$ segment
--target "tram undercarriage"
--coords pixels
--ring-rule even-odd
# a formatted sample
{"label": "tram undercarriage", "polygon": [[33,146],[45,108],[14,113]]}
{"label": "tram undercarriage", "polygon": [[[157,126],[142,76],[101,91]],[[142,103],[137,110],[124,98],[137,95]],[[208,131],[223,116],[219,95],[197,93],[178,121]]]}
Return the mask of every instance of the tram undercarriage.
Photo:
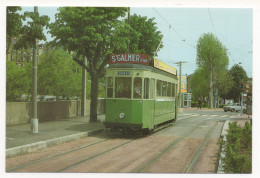
{"label": "tram undercarriage", "polygon": [[107,133],[115,134],[128,135],[140,135],[140,136],[144,135],[151,134],[158,131],[162,129],[170,126],[174,123],[176,119],[172,119],[165,122],[158,124],[159,125],[154,125],[154,128],[150,130],[148,129],[150,128],[142,128],[143,126],[143,124],[132,124],[120,123],[104,122],[104,123],[106,130]]}

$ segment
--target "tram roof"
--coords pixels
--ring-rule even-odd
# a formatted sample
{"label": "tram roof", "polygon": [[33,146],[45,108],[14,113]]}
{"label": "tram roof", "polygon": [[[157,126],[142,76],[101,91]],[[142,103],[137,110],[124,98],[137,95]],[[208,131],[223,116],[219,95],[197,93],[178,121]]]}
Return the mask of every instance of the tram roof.
{"label": "tram roof", "polygon": [[177,78],[177,76],[173,74],[167,72],[153,67],[152,66],[148,66],[140,64],[123,63],[121,64],[117,63],[119,64],[110,64],[108,68],[122,68],[133,69],[137,69],[142,70],[142,69],[146,70],[150,70],[150,71],[164,75],[171,77]]}

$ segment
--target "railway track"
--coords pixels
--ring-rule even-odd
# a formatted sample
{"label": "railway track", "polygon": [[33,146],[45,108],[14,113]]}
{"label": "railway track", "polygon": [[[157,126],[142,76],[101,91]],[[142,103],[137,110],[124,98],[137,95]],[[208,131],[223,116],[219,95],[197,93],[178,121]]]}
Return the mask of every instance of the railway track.
{"label": "railway track", "polygon": [[[204,120],[202,121],[194,127],[192,128],[182,136],[180,138],[173,142],[165,149],[158,155],[155,157],[140,169],[136,172],[141,173],[142,173],[146,171],[149,168],[158,160],[163,156],[169,152],[171,150],[180,142],[195,130],[202,124],[208,120]],[[212,131],[216,126],[218,122],[215,122],[215,123],[210,129],[206,135],[204,139],[204,141],[201,145],[199,149],[191,162],[188,166],[187,171],[186,169],[185,173],[189,173],[189,172],[195,163],[201,152],[205,146],[206,143]]]}
{"label": "railway track", "polygon": [[[27,163],[8,169],[7,172],[25,172],[23,171],[34,172],[35,170],[38,172],[42,172],[41,170],[33,169],[39,165],[43,164],[48,165],[48,162],[66,156],[73,154],[77,152],[95,147],[98,148],[101,144],[105,144],[112,141],[110,138],[108,138],[91,144],[87,144],[78,148],[68,151],[35,161]],[[66,172],[91,160],[96,159],[111,152],[116,150],[125,148],[129,144],[139,139],[137,138],[133,139],[128,139],[121,141],[114,145],[111,143],[110,147],[106,149],[98,151],[91,155],[87,156],[83,155],[81,159],[75,162],[72,162],[67,165],[60,168],[54,169],[56,170],[52,172]],[[140,166],[138,170],[132,171],[140,173],[145,172],[159,160],[170,151],[174,149],[176,145],[182,141],[201,125],[209,119],[204,119],[200,122],[195,126],[194,126],[176,140],[172,142],[158,154],[144,164]],[[211,126],[206,135],[203,142],[200,146],[197,152],[192,160],[187,167],[185,173],[189,173],[199,156],[205,146],[210,135],[212,131],[216,126],[218,122],[215,122],[213,126]]]}

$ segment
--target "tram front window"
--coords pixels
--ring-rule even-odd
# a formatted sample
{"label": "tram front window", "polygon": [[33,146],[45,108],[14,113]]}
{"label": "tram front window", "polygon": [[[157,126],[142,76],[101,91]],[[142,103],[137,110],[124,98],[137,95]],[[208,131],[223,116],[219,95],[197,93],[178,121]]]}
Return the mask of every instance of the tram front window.
{"label": "tram front window", "polygon": [[116,77],[115,80],[115,85],[116,89],[115,96],[117,98],[131,98],[131,78],[129,77]]}

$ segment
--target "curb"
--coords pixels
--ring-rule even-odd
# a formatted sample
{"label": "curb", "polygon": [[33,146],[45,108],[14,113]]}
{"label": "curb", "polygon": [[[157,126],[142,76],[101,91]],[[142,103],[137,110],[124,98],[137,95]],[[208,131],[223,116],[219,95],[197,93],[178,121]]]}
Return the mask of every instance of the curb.
{"label": "curb", "polygon": [[85,132],[82,132],[75,134],[61,137],[48,140],[45,141],[41,141],[33,143],[20,146],[7,149],[6,150],[6,158],[31,153],[37,151],[44,148],[60,144],[71,141],[75,140],[95,134],[104,130],[103,127],[102,129],[98,129]]}
{"label": "curb", "polygon": [[[219,162],[217,173],[225,173],[224,170],[223,166],[222,165],[222,160],[225,156],[224,148],[221,146],[221,150]],[[223,141],[226,141],[226,136],[228,131],[230,120],[226,120],[222,129],[221,136]]]}

